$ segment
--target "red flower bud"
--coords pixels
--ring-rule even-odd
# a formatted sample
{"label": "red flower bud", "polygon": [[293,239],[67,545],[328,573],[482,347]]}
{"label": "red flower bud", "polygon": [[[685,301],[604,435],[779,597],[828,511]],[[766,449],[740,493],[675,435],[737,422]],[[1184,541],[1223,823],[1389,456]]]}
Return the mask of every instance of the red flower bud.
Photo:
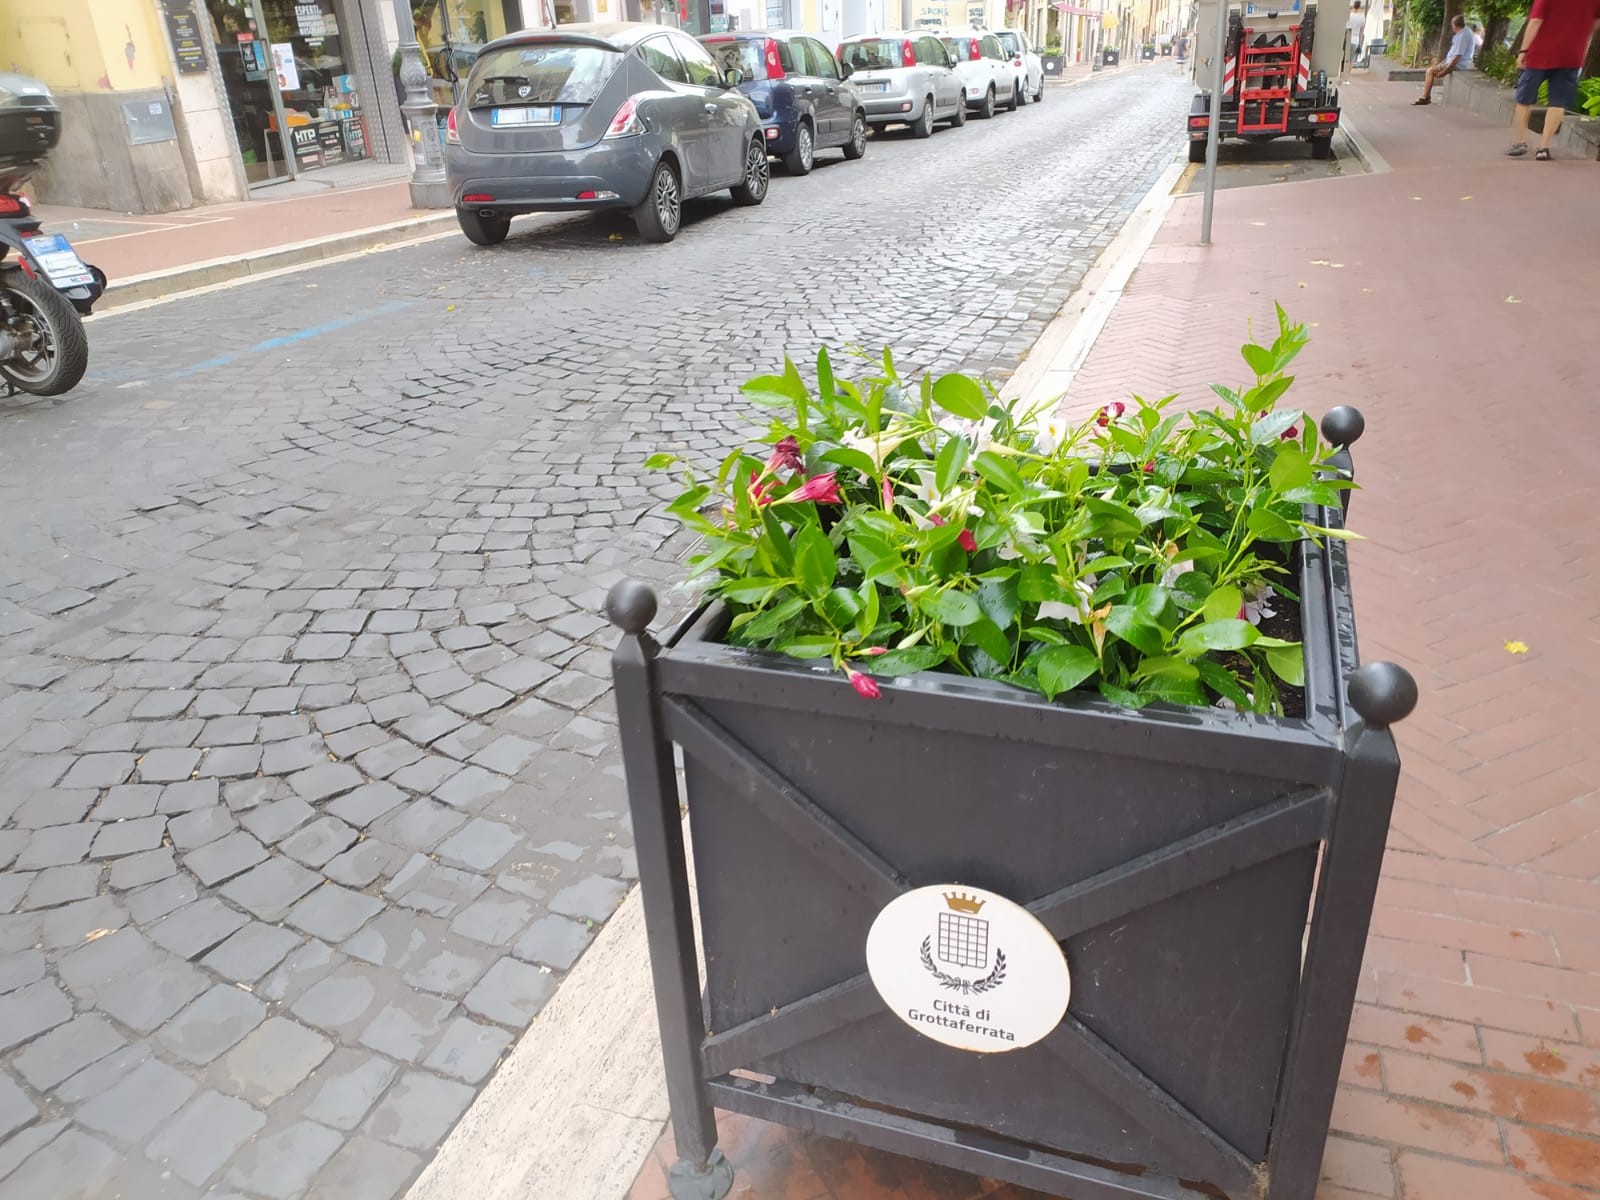
{"label": "red flower bud", "polygon": [[830,472],[808,478],[798,489],[783,498],[787,501],[814,501],[819,503],[840,504],[843,500],[835,481],[835,472]]}
{"label": "red flower bud", "polygon": [[882,481],[881,486],[882,499],[885,509],[892,509],[894,502],[892,484],[887,474]]}
{"label": "red flower bud", "polygon": [[767,465],[769,471],[784,468],[793,471],[803,471],[804,464],[796,438],[791,435],[785,437],[773,446]]}
{"label": "red flower bud", "polygon": [[1143,466],[1143,472],[1148,474],[1154,472],[1154,465],[1153,461],[1147,461]]}
{"label": "red flower bud", "polygon": [[931,523],[936,526],[942,527],[947,524],[947,520],[940,514],[936,512],[930,512],[927,517]]}
{"label": "red flower bud", "polygon": [[888,648],[883,646],[863,648],[859,653],[865,656],[877,656],[888,653]]}
{"label": "red flower bud", "polygon": [[1280,436],[1280,440],[1297,440],[1299,437],[1299,431],[1297,426],[1291,424]]}
{"label": "red flower bud", "polygon": [[963,529],[958,539],[958,544],[969,554],[977,552],[978,547],[975,537],[970,530]]}
{"label": "red flower bud", "polygon": [[875,700],[881,698],[881,691],[876,681],[871,676],[847,668],[847,675],[852,686],[856,692],[864,698]]}
{"label": "red flower bud", "polygon": [[1097,420],[1097,424],[1102,427],[1108,427],[1112,420],[1122,417],[1126,409],[1125,403],[1118,401],[1114,401],[1101,408]]}

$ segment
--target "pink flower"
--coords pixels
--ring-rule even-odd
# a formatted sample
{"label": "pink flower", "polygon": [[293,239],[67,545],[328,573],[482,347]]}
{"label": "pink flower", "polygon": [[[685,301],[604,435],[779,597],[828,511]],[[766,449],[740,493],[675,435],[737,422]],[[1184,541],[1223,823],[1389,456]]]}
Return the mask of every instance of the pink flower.
{"label": "pink flower", "polygon": [[1299,437],[1299,431],[1297,426],[1291,424],[1280,436],[1280,440],[1297,440]]}
{"label": "pink flower", "polygon": [[878,647],[869,647],[862,649],[859,653],[864,656],[877,656],[888,653],[888,647],[876,646]]}
{"label": "pink flower", "polygon": [[936,512],[930,512],[927,519],[935,526],[941,527],[947,525],[947,520],[940,514]]}
{"label": "pink flower", "polygon": [[1111,421],[1121,417],[1126,410],[1125,403],[1118,401],[1113,401],[1101,409],[1097,418],[1097,424],[1101,427],[1108,427]]}
{"label": "pink flower", "polygon": [[843,500],[836,483],[834,471],[808,478],[799,488],[782,499],[787,502],[815,501],[819,503],[840,504]]}
{"label": "pink flower", "polygon": [[753,504],[760,506],[772,503],[773,499],[771,493],[776,484],[775,480],[764,478],[760,471],[752,471],[750,479],[749,496]]}
{"label": "pink flower", "polygon": [[1154,472],[1154,465],[1153,461],[1147,461],[1143,466],[1143,472],[1149,474]]}
{"label": "pink flower", "polygon": [[969,554],[977,552],[978,547],[975,537],[971,531],[967,529],[963,529],[958,539],[958,544]]}
{"label": "pink flower", "polygon": [[782,468],[794,471],[803,471],[804,464],[796,438],[791,435],[785,437],[774,445],[766,466],[769,472]]}
{"label": "pink flower", "polygon": [[885,509],[892,509],[894,504],[893,491],[891,481],[887,475],[882,479],[881,488],[881,492],[883,505]]}
{"label": "pink flower", "polygon": [[867,674],[846,668],[846,672],[850,682],[855,691],[864,698],[874,700],[881,698],[881,691],[876,681]]}

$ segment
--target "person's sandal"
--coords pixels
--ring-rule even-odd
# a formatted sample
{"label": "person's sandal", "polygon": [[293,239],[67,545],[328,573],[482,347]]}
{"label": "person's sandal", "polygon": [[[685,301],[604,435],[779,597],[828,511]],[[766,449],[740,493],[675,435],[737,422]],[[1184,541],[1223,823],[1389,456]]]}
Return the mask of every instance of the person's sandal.
{"label": "person's sandal", "polygon": [[1424,106],[1431,105],[1431,99],[1426,97],[1422,97],[1413,101],[1413,106]]}
{"label": "person's sandal", "polygon": [[1519,157],[1526,155],[1528,151],[1528,143],[1524,142],[1517,142],[1510,146],[1505,152],[1508,156]]}
{"label": "person's sandal", "polygon": [[1534,156],[1536,161],[1551,161],[1552,157],[1550,150],[1546,148],[1541,148],[1536,151]]}

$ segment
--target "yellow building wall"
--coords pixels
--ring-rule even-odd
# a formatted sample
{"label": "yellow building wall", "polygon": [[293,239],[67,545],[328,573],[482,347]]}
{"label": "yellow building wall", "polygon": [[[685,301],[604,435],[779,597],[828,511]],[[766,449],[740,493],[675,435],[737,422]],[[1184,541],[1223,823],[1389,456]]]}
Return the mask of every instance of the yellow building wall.
{"label": "yellow building wall", "polygon": [[34,0],[0,0],[0,60],[8,69],[38,78],[60,92],[114,92],[158,88],[167,72],[168,52],[152,0],[52,0],[47,5]]}

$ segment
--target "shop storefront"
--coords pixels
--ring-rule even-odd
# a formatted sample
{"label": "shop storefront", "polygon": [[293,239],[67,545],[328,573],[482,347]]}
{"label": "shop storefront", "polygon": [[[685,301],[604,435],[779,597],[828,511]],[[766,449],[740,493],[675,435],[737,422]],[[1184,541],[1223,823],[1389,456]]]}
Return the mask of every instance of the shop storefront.
{"label": "shop storefront", "polygon": [[206,0],[218,65],[246,181],[252,188],[279,182],[340,164],[370,161],[404,163],[405,147],[388,68],[387,46],[370,0]]}

